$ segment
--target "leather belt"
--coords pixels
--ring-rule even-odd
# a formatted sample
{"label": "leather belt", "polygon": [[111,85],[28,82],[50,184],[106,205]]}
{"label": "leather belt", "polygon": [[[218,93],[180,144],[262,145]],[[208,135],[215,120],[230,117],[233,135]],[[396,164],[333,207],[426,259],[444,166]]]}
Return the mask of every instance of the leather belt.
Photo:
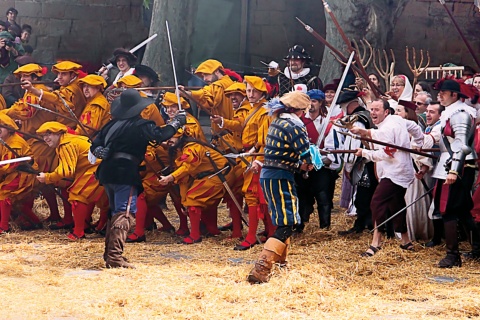
{"label": "leather belt", "polygon": [[[198,173],[194,178],[195,180],[199,180],[204,178],[208,176],[214,175],[217,172],[215,171],[205,171]],[[223,171],[222,171],[221,175],[222,174],[225,176],[230,172],[231,168],[229,165],[226,165],[228,168]],[[221,170],[224,168],[220,169]]]}
{"label": "leather belt", "polygon": [[270,160],[265,159],[263,166],[264,167],[270,167],[277,168],[289,171],[294,173],[295,172],[297,171],[298,167],[298,165],[289,165],[277,162]]}
{"label": "leather belt", "polygon": [[112,154],[112,158],[115,159],[125,159],[129,160],[133,162],[137,165],[141,164],[140,163],[140,160],[136,157],[130,154],[122,152],[116,152]]}

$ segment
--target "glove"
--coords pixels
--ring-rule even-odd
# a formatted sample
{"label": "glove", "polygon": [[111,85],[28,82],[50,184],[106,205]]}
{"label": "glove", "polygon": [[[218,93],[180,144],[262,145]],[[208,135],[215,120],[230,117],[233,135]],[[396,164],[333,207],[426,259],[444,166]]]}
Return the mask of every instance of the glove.
{"label": "glove", "polygon": [[97,158],[102,159],[106,159],[108,156],[109,152],[109,148],[105,148],[101,146],[97,146],[93,152],[93,155]]}
{"label": "glove", "polygon": [[179,112],[173,119],[169,124],[175,128],[175,130],[177,130],[181,127],[186,124],[186,115],[185,111],[179,111]]}
{"label": "glove", "polygon": [[95,155],[90,151],[92,150],[89,150],[88,155],[87,157],[90,164],[95,164],[97,159]]}

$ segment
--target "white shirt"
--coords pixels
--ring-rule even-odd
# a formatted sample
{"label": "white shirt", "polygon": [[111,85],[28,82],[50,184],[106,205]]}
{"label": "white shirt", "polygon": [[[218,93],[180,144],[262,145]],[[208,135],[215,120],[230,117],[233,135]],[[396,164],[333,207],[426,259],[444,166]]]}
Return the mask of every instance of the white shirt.
{"label": "white shirt", "polygon": [[[389,179],[394,183],[406,189],[414,181],[414,171],[411,158],[410,153],[381,145],[374,144],[375,150],[362,150],[362,156],[368,160],[376,162],[376,170],[379,181],[385,178]],[[411,143],[410,135],[411,133],[415,145],[422,146],[423,142],[423,134],[420,127],[416,128],[411,121],[407,121],[399,116],[395,115],[388,115],[377,127],[379,129],[370,129],[371,134],[373,139],[399,146],[409,148]]]}

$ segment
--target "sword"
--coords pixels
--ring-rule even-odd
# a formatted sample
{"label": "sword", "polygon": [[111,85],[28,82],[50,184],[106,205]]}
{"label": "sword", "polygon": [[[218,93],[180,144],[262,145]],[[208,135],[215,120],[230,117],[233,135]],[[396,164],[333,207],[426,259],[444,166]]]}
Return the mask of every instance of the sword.
{"label": "sword", "polygon": [[403,151],[423,156],[435,159],[439,157],[430,154],[428,153],[422,152],[404,147],[399,146],[395,145],[385,142],[373,139],[350,133],[351,132],[340,132],[341,131],[337,132],[339,133],[346,136],[350,136],[355,139],[363,140],[369,142],[397,149]]}
{"label": "sword", "polygon": [[420,196],[411,203],[400,210],[390,217],[380,224],[370,231],[371,233],[373,232],[386,223],[391,220],[395,217],[402,212],[407,209],[414,204],[431,192],[434,188],[435,187],[432,187],[426,192]]}
{"label": "sword", "polygon": [[[130,88],[128,89],[133,89],[138,91],[147,90],[152,90],[150,91],[157,90],[176,90],[176,87],[174,86],[158,86],[156,87],[146,87]],[[113,92],[118,92],[118,91],[122,92],[126,90],[126,88],[113,88],[108,91]],[[186,90],[197,90],[202,88],[204,87],[193,86],[191,87],[185,87]]]}
{"label": "sword", "polygon": [[262,153],[250,153],[246,152],[248,153],[230,153],[223,155],[224,157],[231,158],[235,159],[240,157],[240,158],[244,157],[255,156],[262,156],[266,154]]}
{"label": "sword", "polygon": [[168,21],[165,21],[166,25],[167,36],[168,40],[171,58],[172,66],[173,70],[174,80],[175,84],[177,100],[178,104],[178,110],[181,111],[182,111],[182,109],[178,87],[177,75],[176,74],[174,58],[172,44],[171,45],[171,40],[169,26]]}
{"label": "sword", "polygon": [[[225,177],[222,172],[221,173],[219,169],[215,162],[211,159],[209,150],[208,152],[207,150],[206,155],[209,159],[216,173],[215,175],[219,178],[224,186],[225,189],[230,196],[235,205],[241,214],[240,215],[242,220],[248,228],[249,224],[243,216],[243,210],[239,203],[238,202],[233,192],[227,182]],[[262,243],[259,238],[257,235],[257,241],[259,241],[259,243]]]}
{"label": "sword", "polygon": [[19,130],[9,127],[5,126],[0,124],[1,129],[2,128],[5,128],[11,131],[13,131],[21,135],[26,137],[35,139],[43,142],[44,140],[40,136],[32,134]]}
{"label": "sword", "polygon": [[[77,123],[88,138],[93,141],[92,137],[88,134],[88,132],[85,127],[83,123],[79,120],[73,111],[68,105],[65,100],[57,90],[56,93],[59,98],[62,102],[65,107],[73,118],[74,122],[76,122]],[[95,132],[98,130],[94,129],[92,130]]]}
{"label": "sword", "polygon": [[33,158],[30,157],[28,156],[26,157],[22,157],[10,159],[0,161],[0,166],[2,166],[4,165],[18,162],[29,161]]}
{"label": "sword", "polygon": [[[216,136],[221,139],[227,146],[229,148],[235,153],[238,154],[238,150],[232,145],[227,141],[223,137],[220,133]],[[241,156],[237,157],[244,163],[247,165],[245,172],[247,172],[251,169],[252,165],[252,163],[245,159],[245,158]],[[227,130],[229,134],[231,132]]]}

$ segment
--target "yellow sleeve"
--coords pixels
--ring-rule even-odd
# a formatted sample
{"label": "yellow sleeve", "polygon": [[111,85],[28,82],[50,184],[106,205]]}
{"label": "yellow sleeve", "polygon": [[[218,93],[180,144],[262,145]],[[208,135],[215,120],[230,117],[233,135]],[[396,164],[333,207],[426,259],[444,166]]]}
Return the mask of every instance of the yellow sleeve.
{"label": "yellow sleeve", "polygon": [[[258,140],[255,146],[257,151],[257,152],[262,153],[264,152],[264,148],[266,144],[266,138],[268,133],[268,129],[270,125],[271,121],[271,117],[266,113],[264,113],[259,120],[261,124],[260,125],[258,131]],[[264,156],[257,156],[255,159],[260,161],[263,162],[264,160]]]}
{"label": "yellow sleeve", "polygon": [[57,148],[57,153],[59,161],[59,165],[57,167],[53,172],[49,173],[45,173],[45,183],[50,184],[58,182],[64,178],[68,178],[73,179],[74,177],[78,160],[79,152],[75,146],[69,142],[65,144],[61,145]]}
{"label": "yellow sleeve", "polygon": [[219,100],[219,99],[215,97],[215,93],[212,85],[209,85],[202,88],[202,89],[191,91],[192,99],[195,100],[200,107],[206,109],[210,111],[216,106],[215,102]]}
{"label": "yellow sleeve", "polygon": [[181,156],[175,160],[175,165],[176,163],[177,169],[171,174],[174,178],[174,181],[177,182],[186,176],[190,175],[194,176],[197,168],[201,163],[202,157],[200,153],[201,146],[197,144],[187,145],[183,148],[182,152],[183,152]]}
{"label": "yellow sleeve", "polygon": [[[63,111],[61,112],[65,114],[69,114],[69,110],[65,106],[63,102],[59,97],[59,94],[63,98],[68,107],[73,111],[75,110],[75,106],[72,102],[74,98],[74,93],[67,88],[62,88],[56,92],[49,92],[44,90],[43,93],[42,99],[40,102],[41,106],[48,108],[49,103],[50,104],[54,105],[57,109]],[[47,104],[43,104],[42,101],[48,102]]]}

